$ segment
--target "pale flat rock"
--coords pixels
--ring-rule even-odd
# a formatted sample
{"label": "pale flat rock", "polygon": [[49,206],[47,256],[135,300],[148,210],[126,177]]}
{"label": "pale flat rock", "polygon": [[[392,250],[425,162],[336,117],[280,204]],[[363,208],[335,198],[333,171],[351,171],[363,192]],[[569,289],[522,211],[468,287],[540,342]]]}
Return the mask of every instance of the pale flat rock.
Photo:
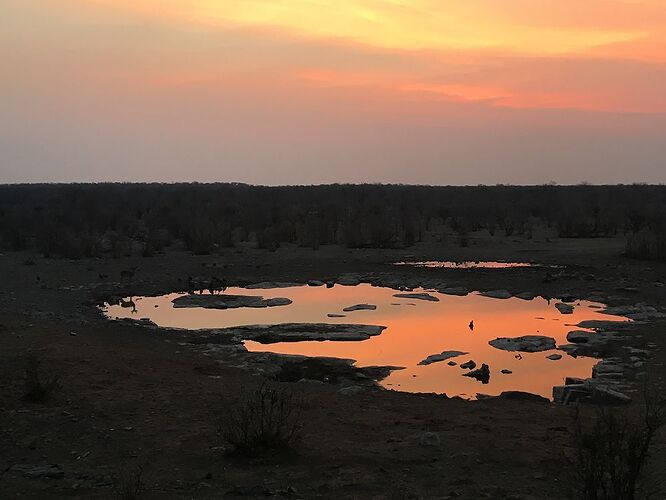
{"label": "pale flat rock", "polygon": [[550,337],[537,335],[527,335],[513,338],[499,338],[489,341],[489,344],[497,349],[514,352],[540,352],[555,349],[555,339]]}
{"label": "pale flat rock", "polygon": [[425,301],[438,302],[440,299],[436,297],[427,293],[401,293],[397,294],[394,294],[393,297],[407,299],[421,300]]}
{"label": "pale flat rock", "polygon": [[209,309],[257,308],[261,308],[290,305],[292,302],[289,298],[272,298],[266,299],[260,296],[231,295],[225,294],[220,294],[216,295],[210,294],[191,294],[175,298],[172,302],[175,308],[190,308],[199,307]]}
{"label": "pale flat rock", "polygon": [[218,335],[223,334],[234,336],[247,340],[252,340],[262,343],[290,342],[305,341],[323,341],[327,340],[338,341],[362,341],[381,334],[386,326],[355,324],[304,323],[285,323],[273,325],[248,325],[214,330]]}
{"label": "pale flat rock", "polygon": [[434,363],[448,360],[452,358],[467,354],[469,353],[465,352],[459,351],[453,350],[449,351],[445,351],[439,354],[431,355],[417,364],[422,365],[429,365]]}
{"label": "pale flat rock", "polygon": [[342,310],[345,312],[350,312],[362,310],[376,310],[377,306],[376,305],[363,303],[364,304],[357,304],[347,307]]}

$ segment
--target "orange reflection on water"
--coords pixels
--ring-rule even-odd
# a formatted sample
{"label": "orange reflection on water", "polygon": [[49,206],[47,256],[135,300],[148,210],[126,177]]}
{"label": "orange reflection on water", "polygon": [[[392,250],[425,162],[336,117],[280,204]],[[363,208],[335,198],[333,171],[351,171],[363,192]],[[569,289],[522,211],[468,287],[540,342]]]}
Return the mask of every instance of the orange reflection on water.
{"label": "orange reflection on water", "polygon": [[[598,304],[584,301],[577,303],[573,315],[562,315],[554,306],[555,302],[539,298],[529,301],[514,298],[503,300],[473,294],[462,297],[431,293],[441,300],[434,302],[393,297],[397,290],[363,284],[358,286],[312,287],[305,286],[266,290],[228,289],[225,293],[271,297],[287,297],[294,301],[292,305],[259,309],[248,308],[219,310],[196,308],[173,309],[171,302],[178,294],[155,297],[134,298],[138,312],[118,306],[107,307],[107,316],[114,318],[149,318],[158,325],[191,329],[227,327],[252,324],[303,323],[351,323],[383,325],[387,327],[383,334],[362,342],[346,342],[316,341],[264,344],[248,341],[245,346],[251,351],[268,351],[277,353],[335,357],[355,359],[358,366],[389,365],[406,367],[393,373],[381,383],[385,387],[411,392],[433,392],[474,397],[476,393],[497,394],[509,390],[526,391],[550,397],[554,385],[561,384],[565,376],[589,377],[596,360],[589,358],[573,358],[560,351],[520,354],[495,349],[487,343],[498,337],[512,337],[531,334],[545,335],[554,338],[558,345],[566,343],[566,335],[580,321],[591,319],[610,319],[595,308]],[[472,359],[479,365],[486,362],[491,368],[491,379],[487,385],[461,375],[466,372],[458,366],[449,366],[446,361],[423,366],[417,364],[428,356],[450,350],[456,350],[470,353],[453,359],[459,364]],[[342,318],[328,318],[329,313],[341,314],[344,307],[360,303],[377,304],[377,310],[349,312]],[[556,352],[562,354],[562,359],[553,361],[545,357]],[[512,370],[513,374],[501,374],[502,369]],[[474,330],[469,329],[470,321],[474,321]]]}

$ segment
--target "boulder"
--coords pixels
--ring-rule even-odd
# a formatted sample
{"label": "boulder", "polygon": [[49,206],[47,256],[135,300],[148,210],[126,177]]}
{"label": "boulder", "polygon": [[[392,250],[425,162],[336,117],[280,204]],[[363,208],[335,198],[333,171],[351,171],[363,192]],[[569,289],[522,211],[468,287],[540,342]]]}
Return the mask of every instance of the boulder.
{"label": "boulder", "polygon": [[427,293],[399,293],[393,295],[393,297],[407,299],[421,300],[425,301],[438,302],[439,298],[436,297]]}
{"label": "boulder", "polygon": [[503,374],[511,374],[513,373],[512,370],[506,369],[502,369],[501,372]]}
{"label": "boulder", "polygon": [[534,293],[530,292],[522,292],[514,296],[520,299],[529,301],[533,300],[536,296]]}
{"label": "boulder", "polygon": [[488,384],[490,377],[490,373],[489,366],[484,363],[480,368],[463,374],[463,376],[474,378],[480,381],[484,384]]}
{"label": "boulder", "polygon": [[463,355],[468,354],[467,352],[453,350],[449,351],[445,351],[439,354],[431,355],[417,364],[422,365],[429,365],[433,363],[444,361],[456,357]]}
{"label": "boulder", "polygon": [[502,337],[489,341],[489,344],[497,349],[514,352],[540,352],[555,349],[555,339],[546,336],[534,335],[527,335],[519,337],[509,338]]}
{"label": "boulder", "polygon": [[364,304],[357,304],[350,306],[347,307],[342,310],[345,312],[351,312],[361,310],[376,310],[377,306],[372,304],[368,304],[362,303]]}
{"label": "boulder", "polygon": [[343,314],[339,314],[331,313],[326,315],[328,316],[326,317],[333,318],[342,318],[347,316]]}
{"label": "boulder", "polygon": [[550,360],[559,360],[563,357],[562,356],[561,354],[554,353],[549,355],[546,358]]}
{"label": "boulder", "polygon": [[475,368],[476,367],[476,363],[472,360],[470,360],[462,364],[460,364],[460,368],[464,369],[468,369],[470,370]]}

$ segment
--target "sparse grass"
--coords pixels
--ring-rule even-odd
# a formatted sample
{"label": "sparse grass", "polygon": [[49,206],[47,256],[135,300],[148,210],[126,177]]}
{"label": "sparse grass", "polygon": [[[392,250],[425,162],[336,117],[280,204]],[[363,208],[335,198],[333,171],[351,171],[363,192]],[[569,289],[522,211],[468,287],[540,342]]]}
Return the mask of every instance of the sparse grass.
{"label": "sparse grass", "polygon": [[283,388],[276,384],[264,382],[260,387],[252,389],[242,389],[240,395],[234,398],[223,398],[222,416],[220,423],[220,433],[223,439],[232,447],[235,454],[250,456],[255,456],[270,451],[288,450],[298,438],[302,427],[301,419],[302,413],[302,403],[294,396],[293,391]]}
{"label": "sparse grass", "polygon": [[123,469],[118,476],[114,476],[113,481],[113,487],[118,499],[123,500],[135,500],[140,498],[145,492],[145,484],[143,480],[144,470],[144,466],[138,466],[133,469]]}
{"label": "sparse grass", "polygon": [[32,354],[25,359],[25,377],[24,381],[25,385],[24,393],[22,399],[29,402],[36,403],[42,402],[48,399],[59,384],[60,377],[56,374],[51,374],[45,375],[42,369],[42,360]]}
{"label": "sparse grass", "polygon": [[647,483],[644,473],[648,464],[653,441],[656,434],[666,423],[666,399],[656,392],[646,390],[643,404],[638,408],[623,408],[604,406],[598,406],[592,419],[585,419],[579,407],[576,411],[574,422],[574,454],[571,461],[573,476],[573,488],[578,498],[585,500],[632,500],[640,498],[651,498],[656,492],[648,492]]}

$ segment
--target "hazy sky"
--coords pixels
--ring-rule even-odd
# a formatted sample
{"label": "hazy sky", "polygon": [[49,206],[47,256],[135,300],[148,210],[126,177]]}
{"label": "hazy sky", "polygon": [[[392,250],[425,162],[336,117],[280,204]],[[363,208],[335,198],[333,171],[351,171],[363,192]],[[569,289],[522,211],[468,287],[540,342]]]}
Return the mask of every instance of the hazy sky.
{"label": "hazy sky", "polygon": [[666,0],[0,0],[0,182],[75,181],[235,181],[266,184],[349,182],[395,182],[441,184],[666,182]]}

